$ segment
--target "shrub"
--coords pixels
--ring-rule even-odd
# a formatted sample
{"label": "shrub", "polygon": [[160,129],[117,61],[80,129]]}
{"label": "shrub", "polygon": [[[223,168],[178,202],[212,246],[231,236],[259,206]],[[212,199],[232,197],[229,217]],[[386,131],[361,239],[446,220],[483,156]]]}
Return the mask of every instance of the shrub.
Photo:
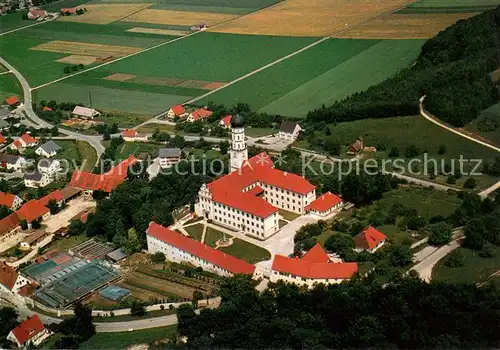
{"label": "shrub", "polygon": [[446,258],[444,262],[444,265],[448,267],[455,268],[460,267],[465,265],[463,256],[460,251],[457,250],[453,252],[447,257]]}

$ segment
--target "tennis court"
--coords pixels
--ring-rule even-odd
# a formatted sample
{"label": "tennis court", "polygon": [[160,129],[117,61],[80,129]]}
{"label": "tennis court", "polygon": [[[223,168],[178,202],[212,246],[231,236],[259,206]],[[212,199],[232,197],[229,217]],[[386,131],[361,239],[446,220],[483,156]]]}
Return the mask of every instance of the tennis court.
{"label": "tennis court", "polygon": [[22,274],[27,276],[37,281],[42,286],[52,282],[74,271],[85,264],[86,262],[78,258],[73,257],[64,252],[54,251],[44,255],[47,260],[32,264],[22,270]]}
{"label": "tennis court", "polygon": [[99,294],[100,296],[109,300],[116,301],[117,301],[129,295],[130,295],[130,291],[126,289],[116,286],[108,286],[100,291]]}

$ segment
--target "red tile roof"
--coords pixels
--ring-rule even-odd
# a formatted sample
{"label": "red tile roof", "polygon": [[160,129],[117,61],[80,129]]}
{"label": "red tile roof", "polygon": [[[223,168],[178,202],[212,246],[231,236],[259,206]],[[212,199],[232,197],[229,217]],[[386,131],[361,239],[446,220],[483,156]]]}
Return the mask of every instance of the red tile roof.
{"label": "red tile roof", "polygon": [[314,200],[312,203],[305,207],[306,210],[313,210],[319,212],[325,212],[335,206],[342,202],[342,200],[339,196],[335,195],[330,192],[326,192],[326,193]]}
{"label": "red tile roof", "polygon": [[232,117],[232,115],[227,115],[221,119],[222,124],[226,126],[230,126],[231,121]]}
{"label": "red tile roof", "polygon": [[247,191],[246,193],[251,195],[255,196],[259,195],[264,192],[264,189],[258,185],[253,188]]}
{"label": "red tile roof", "polygon": [[62,8],[61,7],[60,12],[65,13],[76,13],[76,11],[80,8],[78,7],[72,7],[70,8]]}
{"label": "red tile roof", "polygon": [[65,197],[64,196],[63,192],[60,190],[56,190],[43,197],[38,200],[42,205],[47,206],[50,200],[54,200],[57,202],[63,201]]}
{"label": "red tile roof", "polygon": [[122,134],[123,137],[129,137],[131,138],[136,136],[137,135],[137,131],[133,129],[127,129],[123,131]]}
{"label": "red tile roof", "polygon": [[3,205],[9,207],[9,208],[12,207],[17,196],[13,194],[2,192],[0,192],[0,206]]}
{"label": "red tile roof", "polygon": [[105,174],[94,174],[83,171],[79,171],[75,170],[70,181],[69,186],[86,190],[100,190],[109,193],[125,181],[128,175],[128,168],[137,162],[137,160],[133,155],[120,163]]}
{"label": "red tile roof", "polygon": [[20,149],[18,148],[22,148],[23,145],[22,144],[19,140],[15,140],[12,144],[13,145],[17,148]]}
{"label": "red tile roof", "polygon": [[190,114],[192,115],[194,120],[196,121],[202,119],[204,119],[210,117],[213,113],[214,112],[204,109],[198,109],[194,111]]}
{"label": "red tile roof", "polygon": [[6,234],[14,229],[20,225],[20,221],[19,218],[16,213],[11,213],[11,214],[4,218],[0,220],[0,237]]}
{"label": "red tile roof", "polygon": [[29,223],[41,217],[49,212],[49,209],[43,205],[40,201],[36,200],[30,200],[24,204],[21,208],[16,211],[17,216],[22,220],[27,220],[25,221]]}
{"label": "red tile roof", "polygon": [[160,225],[154,222],[151,222],[147,231],[147,234],[160,240],[183,251],[198,257],[202,259],[234,274],[242,273],[243,274],[254,274],[255,266],[235,257],[218,250],[216,250],[202,243]]}
{"label": "red tile roof", "polygon": [[18,277],[18,274],[14,268],[8,265],[4,262],[0,262],[0,283],[10,290],[13,288]]}
{"label": "red tile roof", "polygon": [[42,110],[45,111],[53,111],[53,109],[47,106],[44,106]]}
{"label": "red tile roof", "polygon": [[369,226],[362,231],[357,235],[354,238],[356,248],[367,249],[372,249],[378,246],[379,243],[386,239],[385,235],[373,227]]}
{"label": "red tile roof", "polygon": [[29,134],[25,133],[19,138],[26,144],[37,143],[38,141],[37,139],[33,137]]}
{"label": "red tile roof", "polygon": [[306,261],[312,263],[329,263],[330,259],[328,255],[324,250],[318,242],[314,247],[309,250],[301,259],[302,261]]}
{"label": "red tile roof", "polygon": [[35,314],[28,318],[11,331],[17,340],[21,344],[25,344],[29,340],[36,336],[39,333],[45,329],[45,327],[37,314]]}
{"label": "red tile roof", "polygon": [[181,105],[176,105],[172,107],[171,108],[175,116],[178,116],[186,112],[183,106]]}
{"label": "red tile roof", "polygon": [[5,100],[8,105],[11,106],[16,104],[20,102],[18,97],[16,96],[11,96],[9,97]]}
{"label": "red tile roof", "polygon": [[273,168],[273,163],[267,153],[264,152],[249,159],[240,169],[218,179],[208,185],[213,200],[226,205],[252,214],[262,218],[266,218],[279,210],[262,198],[258,197],[252,192],[242,192],[243,189],[255,183],[261,183],[274,186],[282,189],[301,194],[305,194],[315,189],[315,186],[310,183],[303,177]]}
{"label": "red tile roof", "polygon": [[18,294],[22,296],[27,297],[31,295],[36,289],[38,286],[38,284],[34,282],[32,282],[30,283],[25,285],[19,289]]}
{"label": "red tile roof", "polygon": [[2,144],[7,142],[7,140],[4,136],[0,134],[0,143]]}
{"label": "red tile roof", "polygon": [[272,270],[290,274],[296,276],[313,279],[349,279],[357,272],[358,268],[357,263],[335,263],[325,260],[324,256],[327,256],[323,249],[318,245],[311,249],[311,250],[315,249],[311,255],[305,254],[303,258],[299,259],[286,257],[281,255],[276,255],[273,261]]}

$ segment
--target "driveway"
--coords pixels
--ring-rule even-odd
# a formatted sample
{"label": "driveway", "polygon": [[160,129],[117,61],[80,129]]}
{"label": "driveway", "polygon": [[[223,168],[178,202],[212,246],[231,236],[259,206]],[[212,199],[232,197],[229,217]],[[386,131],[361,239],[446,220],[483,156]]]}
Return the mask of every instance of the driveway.
{"label": "driveway", "polygon": [[460,247],[460,243],[461,237],[451,242],[447,245],[443,246],[435,251],[422,261],[410,269],[415,271],[419,274],[420,278],[427,282],[431,281],[432,277],[432,271],[435,265],[443,258],[448,254]]}
{"label": "driveway", "polygon": [[70,224],[70,220],[76,215],[86,209],[91,208],[96,206],[95,201],[87,200],[81,197],[68,202],[67,207],[57,214],[52,216],[43,223],[46,227],[46,231],[50,233],[56,232],[60,228],[66,227]]}

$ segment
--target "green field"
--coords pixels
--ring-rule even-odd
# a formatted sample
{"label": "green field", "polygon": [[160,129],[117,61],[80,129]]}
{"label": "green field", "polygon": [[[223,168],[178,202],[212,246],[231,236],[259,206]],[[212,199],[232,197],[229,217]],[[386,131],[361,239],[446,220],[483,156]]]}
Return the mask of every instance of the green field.
{"label": "green field", "polygon": [[1,33],[36,23],[37,22],[22,19],[22,13],[20,12],[15,12],[10,14],[4,15],[0,15],[0,31]]}
{"label": "green field", "polygon": [[[500,103],[499,103],[483,111],[479,117],[474,120],[468,125],[467,124],[466,129],[483,137],[497,145],[500,145]],[[480,131],[480,125],[486,123],[487,121],[490,126],[489,131]],[[497,125],[494,124],[497,123]]]}
{"label": "green field", "polygon": [[493,251],[495,256],[490,258],[484,258],[480,256],[478,251],[474,251],[466,248],[461,247],[456,250],[462,254],[464,262],[464,266],[453,268],[444,266],[445,258],[437,263],[433,270],[432,276],[433,280],[450,282],[455,283],[459,283],[463,282],[468,283],[477,283],[486,282],[489,276],[500,270],[500,247],[494,247]]}
{"label": "green field", "polygon": [[148,344],[156,341],[165,340],[173,337],[177,331],[176,326],[168,326],[166,327],[161,327],[127,332],[107,333],[97,333],[90,339],[79,345],[79,349],[123,349],[132,345],[143,344]]}
{"label": "green field", "polygon": [[10,96],[15,95],[21,98],[22,94],[22,88],[19,82],[12,72],[7,74],[0,75],[0,103],[3,104],[5,99]]}
{"label": "green field", "polygon": [[328,105],[355,92],[364,90],[370,86],[380,82],[391,76],[399,70],[410,65],[418,55],[420,48],[424,41],[420,40],[373,40],[351,39],[331,39],[237,83],[206,97],[202,102],[212,101],[228,105],[232,105],[239,102],[248,103],[253,109],[272,114],[277,114],[293,117],[304,117],[307,112],[324,104]]}
{"label": "green field", "polygon": [[500,4],[500,0],[421,0],[397,12],[400,13],[422,13],[420,14],[429,13],[444,13],[467,12],[479,12],[488,10],[494,8]]}
{"label": "green field", "polygon": [[60,1],[55,1],[51,3],[43,5],[42,7],[46,10],[50,12],[54,12],[59,10],[61,8],[66,8],[78,6],[90,2],[89,0],[58,0]]}
{"label": "green field", "polygon": [[115,156],[117,160],[122,160],[127,158],[131,155],[136,156],[143,152],[150,153],[157,153],[157,151],[162,145],[152,143],[130,142],[125,142],[119,146],[116,152]]}
{"label": "green field", "polygon": [[84,141],[61,140],[57,140],[56,143],[63,148],[58,154],[57,157],[59,159],[65,159],[69,161],[73,165],[72,161],[76,161],[78,166],[78,167],[82,166],[81,170],[90,171],[95,165],[97,160],[97,156],[94,148],[88,143]]}

